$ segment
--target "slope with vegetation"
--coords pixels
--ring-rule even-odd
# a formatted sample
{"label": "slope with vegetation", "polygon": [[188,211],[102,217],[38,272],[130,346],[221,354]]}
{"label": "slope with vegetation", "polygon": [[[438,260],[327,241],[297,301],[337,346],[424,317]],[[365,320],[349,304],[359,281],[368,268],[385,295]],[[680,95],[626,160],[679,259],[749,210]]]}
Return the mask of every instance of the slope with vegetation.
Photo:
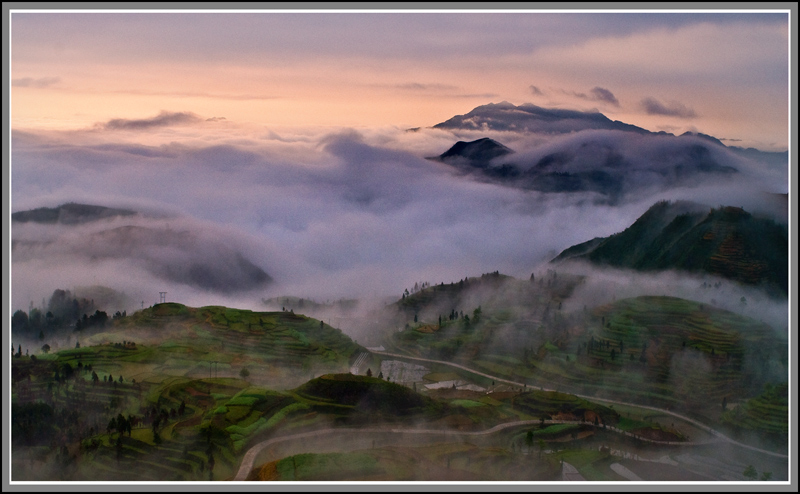
{"label": "slope with vegetation", "polygon": [[785,296],[788,292],[788,227],[770,219],[757,217],[740,208],[727,206],[703,212],[695,205],[680,202],[674,203],[663,201],[654,205],[633,224],[624,231],[603,239],[595,239],[569,248],[555,258],[554,263],[570,259],[583,259],[595,264],[635,269],[645,271],[675,269],[692,272],[704,272],[752,285],[761,285],[773,293]]}

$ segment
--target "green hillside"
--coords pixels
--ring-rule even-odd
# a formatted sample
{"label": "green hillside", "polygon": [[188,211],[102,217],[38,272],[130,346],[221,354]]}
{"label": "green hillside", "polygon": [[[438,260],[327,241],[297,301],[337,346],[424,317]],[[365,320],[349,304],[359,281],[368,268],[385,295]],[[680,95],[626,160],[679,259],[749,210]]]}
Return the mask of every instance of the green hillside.
{"label": "green hillside", "polygon": [[261,466],[253,473],[252,480],[265,481],[457,481],[551,481],[560,479],[560,465],[555,458],[534,459],[514,453],[505,448],[481,447],[468,443],[444,443],[420,446],[392,446],[342,453],[302,454],[290,456]]}
{"label": "green hillside", "polygon": [[431,358],[455,361],[485,373],[532,385],[633,400],[717,415],[723,399],[742,399],[753,396],[768,382],[784,379],[788,368],[787,340],[767,325],[722,309],[675,297],[644,296],[619,301],[591,309],[567,313],[554,309],[540,318],[541,323],[525,323],[517,312],[507,309],[482,310],[477,322],[460,320],[437,325],[421,322],[395,334],[391,342],[399,350]]}
{"label": "green hillside", "polygon": [[566,249],[554,261],[558,262],[568,259],[584,259],[596,264],[645,270],[678,269],[693,272],[704,272],[752,285],[762,285],[772,292],[786,295],[788,291],[788,231],[786,226],[769,219],[756,217],[740,208],[730,207],[701,211],[697,205],[682,202],[672,203],[663,201],[654,205],[632,225],[624,231],[603,239],[595,239]]}
{"label": "green hillside", "polygon": [[209,372],[209,363],[215,362],[213,370],[237,373],[246,366],[251,373],[258,371],[261,375],[277,378],[292,372],[306,373],[306,379],[312,371],[334,371],[346,369],[352,356],[364,350],[340,331],[315,319],[291,312],[258,312],[215,306],[192,308],[174,303],[160,304],[115,321],[111,328],[85,339],[88,344],[97,344],[110,339],[120,341],[124,338],[131,340],[157,341],[159,352],[170,356],[164,360],[163,355],[154,355],[147,360],[154,362],[173,363],[193,374]]}
{"label": "green hillside", "polygon": [[724,413],[722,417],[723,422],[737,429],[756,432],[760,434],[769,436],[785,443],[789,431],[788,384],[784,382],[776,385],[767,384],[761,394]]}
{"label": "green hillside", "polygon": [[600,388],[627,394],[638,394],[643,399],[655,399],[688,409],[699,410],[718,409],[723,399],[749,397],[767,382],[785,377],[788,367],[787,341],[765,324],[733,313],[688,300],[672,297],[643,296],[619,301],[595,308],[587,320],[588,330],[564,345],[564,351],[575,354],[575,363],[560,368],[568,382],[596,383]]}

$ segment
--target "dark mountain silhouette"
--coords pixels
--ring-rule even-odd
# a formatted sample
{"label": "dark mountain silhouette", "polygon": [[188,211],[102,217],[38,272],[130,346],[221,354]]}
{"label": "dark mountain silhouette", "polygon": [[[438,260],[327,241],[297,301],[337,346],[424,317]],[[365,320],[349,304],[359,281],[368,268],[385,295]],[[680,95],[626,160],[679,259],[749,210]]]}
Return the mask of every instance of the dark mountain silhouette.
{"label": "dark mountain silhouette", "polygon": [[452,166],[478,179],[515,187],[549,193],[565,193],[588,192],[597,194],[595,201],[615,204],[629,193],[639,190],[655,190],[678,186],[696,186],[699,180],[719,181],[735,175],[739,170],[725,162],[735,158],[730,153],[774,167],[789,161],[786,153],[767,153],[756,150],[726,147],[721,140],[707,134],[687,132],[679,136],[662,131],[654,132],[632,125],[610,119],[601,113],[559,109],[549,109],[526,103],[518,106],[505,102],[480,106],[464,115],[458,115],[438,124],[433,128],[457,131],[462,130],[503,131],[552,135],[569,134],[543,156],[530,151],[520,155],[496,140],[486,137],[470,142],[459,141],[441,155],[429,158]]}
{"label": "dark mountain silhouette", "polygon": [[494,140],[489,138],[484,138],[469,142],[459,141],[448,150],[437,158],[442,161],[447,162],[459,159],[468,161],[472,166],[481,167],[485,167],[492,159],[509,154],[513,153],[513,150]]}
{"label": "dark mountain silhouette", "polygon": [[[273,280],[267,273],[222,239],[210,238],[198,231],[178,230],[156,226],[125,225],[89,233],[79,237],[66,237],[35,240],[12,238],[12,254],[15,260],[23,261],[31,258],[61,256],[95,262],[106,260],[130,260],[148,272],[163,279],[181,283],[205,290],[229,293],[245,291],[265,286]],[[12,220],[19,222],[33,222],[53,225],[58,224],[77,225],[108,218],[137,215],[135,211],[71,203],[54,208],[42,208],[14,213]]]}
{"label": "dark mountain silhouette", "polygon": [[[599,142],[589,135],[585,142],[567,144],[533,162],[527,161],[531,158],[513,156],[514,151],[493,139],[484,138],[469,142],[459,141],[444,153],[431,159],[445,163],[480,179],[521,188],[551,193],[578,192],[595,192],[605,197],[608,202],[614,203],[627,193],[642,187],[659,186],[692,185],[696,178],[723,178],[737,173],[737,168],[720,164],[710,148],[713,144],[698,143],[697,139],[685,140],[670,147],[666,156],[655,148],[646,156],[631,157],[612,143]],[[681,139],[681,137],[670,136],[665,138]],[[654,139],[666,139],[660,136]]]}
{"label": "dark mountain silhouette", "polygon": [[684,202],[671,203],[664,201],[654,205],[632,225],[624,231],[605,238],[591,240],[566,249],[551,262],[559,262],[571,259],[582,259],[595,264],[643,270],[656,270],[677,269],[693,272],[704,272],[753,285],[763,285],[771,292],[786,295],[788,291],[788,228],[770,219],[756,217],[740,208],[727,206],[707,211],[700,205]]}
{"label": "dark mountain silhouette", "polygon": [[129,216],[137,214],[135,211],[130,210],[75,203],[68,203],[52,208],[44,207],[26,211],[17,212],[12,214],[12,221],[23,222],[73,224],[80,224],[107,218],[122,216]]}
{"label": "dark mountain silhouette", "polygon": [[95,260],[106,257],[136,259],[142,262],[145,268],[156,276],[204,289],[228,292],[234,292],[253,289],[271,282],[272,278],[260,268],[247,259],[239,252],[221,243],[212,245],[191,232],[129,225],[92,234],[86,239],[87,253]]}
{"label": "dark mountain silhouette", "polygon": [[455,167],[467,173],[477,171],[486,178],[501,180],[514,179],[520,177],[521,171],[517,166],[509,163],[504,163],[497,165],[491,162],[497,158],[513,154],[513,150],[490,138],[482,138],[471,142],[459,141],[441,155],[428,158],[429,159],[442,162]]}

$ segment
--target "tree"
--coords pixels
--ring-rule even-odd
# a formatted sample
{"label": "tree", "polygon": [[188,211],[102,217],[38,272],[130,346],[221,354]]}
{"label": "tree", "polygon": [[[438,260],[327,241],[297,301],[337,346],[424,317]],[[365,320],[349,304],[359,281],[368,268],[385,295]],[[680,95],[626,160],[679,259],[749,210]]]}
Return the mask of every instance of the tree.
{"label": "tree", "polygon": [[383,376],[382,371],[379,371],[378,379],[379,377],[379,379],[383,379]]}
{"label": "tree", "polygon": [[743,475],[743,476],[749,480],[755,480],[757,477],[757,472],[753,465],[748,465],[748,467],[744,470]]}
{"label": "tree", "polygon": [[44,344],[41,348],[41,349],[45,354],[49,353],[49,352],[51,348],[49,345],[50,344]]}
{"label": "tree", "polygon": [[723,412],[726,411],[727,407],[727,398],[725,397],[723,397],[722,404],[722,408]]}
{"label": "tree", "polygon": [[240,370],[239,374],[242,379],[246,379],[250,374],[249,370],[245,367],[244,367]]}
{"label": "tree", "polygon": [[28,314],[21,310],[18,310],[13,314],[11,323],[12,331],[15,332],[27,329],[28,325]]}
{"label": "tree", "polygon": [[772,472],[763,472],[761,477],[760,480],[763,481],[770,481],[772,478]]}
{"label": "tree", "polygon": [[215,460],[213,455],[209,448],[207,464],[209,472],[209,480],[213,480],[213,469],[215,464]]}
{"label": "tree", "polygon": [[366,374],[368,377],[372,377],[372,373],[371,368],[368,368]]}
{"label": "tree", "polygon": [[529,430],[526,435],[525,439],[525,443],[528,448],[532,448],[534,440],[533,430]]}
{"label": "tree", "polygon": [[92,371],[91,380],[92,378],[93,383],[95,383],[95,384],[99,381],[99,377],[95,371]]}
{"label": "tree", "polygon": [[63,364],[62,369],[62,374],[65,380],[71,379],[74,375],[74,371],[71,366],[68,362]]}

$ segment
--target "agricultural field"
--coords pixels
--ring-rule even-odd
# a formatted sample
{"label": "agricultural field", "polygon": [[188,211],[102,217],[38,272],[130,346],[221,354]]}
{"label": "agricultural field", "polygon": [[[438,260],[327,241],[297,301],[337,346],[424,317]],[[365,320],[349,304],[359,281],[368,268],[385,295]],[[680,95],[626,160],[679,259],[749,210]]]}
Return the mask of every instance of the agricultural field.
{"label": "agricultural field", "polygon": [[[431,332],[428,325],[411,326],[393,337],[396,350],[433,359],[458,362],[482,372],[529,385],[592,396],[609,397],[682,410],[719,421],[723,402],[736,402],[756,397],[766,384],[784,382],[788,367],[787,340],[766,324],[710,305],[674,297],[642,296],[569,313],[557,310],[541,313],[541,319],[551,329],[527,332],[515,317],[513,308],[483,308],[477,323],[461,320],[444,323]],[[497,339],[515,341],[514,350],[499,352]]]}
{"label": "agricultural field", "polygon": [[[540,480],[559,478],[562,459],[590,480],[620,480],[615,457],[602,450],[608,442],[620,448],[645,448],[649,441],[676,443],[709,439],[708,434],[669,417],[601,401],[607,396],[685,413],[735,434],[740,430],[780,441],[787,431],[786,387],[771,382],[786,369],[786,344],[765,324],[696,302],[670,297],[638,297],[569,313],[562,312],[559,292],[566,298],[581,279],[552,273],[531,283],[486,276],[472,285],[520,291],[507,305],[495,299],[468,312],[454,311],[440,323],[421,318],[386,341],[391,350],[443,361],[418,363],[367,351],[337,329],[293,311],[257,312],[214,306],[194,308],[171,302],[115,319],[95,331],[76,331],[76,347],[24,357],[18,350],[12,361],[12,438],[15,478],[77,480],[231,480],[238,475],[245,453],[266,440],[332,429],[420,428],[463,435],[444,443],[436,433],[421,444],[384,443],[375,448],[329,451],[314,442],[299,442],[300,450],[287,449],[281,458],[260,456],[248,478],[264,480],[476,480],[499,479]],[[434,286],[404,298],[406,305],[436,303]],[[437,288],[452,301],[460,288],[456,284]],[[482,438],[481,434],[503,424],[523,424]],[[399,368],[415,369],[398,384]],[[346,373],[358,359],[360,376]],[[479,373],[443,364],[456,362]],[[522,297],[532,301],[521,313]]]}
{"label": "agricultural field", "polygon": [[[332,368],[346,368],[359,347],[337,331],[305,317],[288,313],[256,313],[218,307],[189,308],[178,304],[162,304],[114,322],[107,330],[83,337],[81,347],[32,356],[18,356],[12,359],[12,437],[14,476],[19,479],[101,480],[232,480],[247,449],[268,438],[333,427],[408,427],[413,424],[441,430],[479,432],[509,421],[572,418],[582,414],[615,424],[616,416],[612,409],[559,392],[492,393],[447,389],[416,392],[416,386],[405,386],[375,377],[332,372],[307,379],[294,388],[269,386],[271,380]],[[345,478],[433,478],[440,474],[455,479],[476,479],[483,473],[499,478],[504,470],[519,472],[519,478],[546,478],[554,473],[551,459],[526,470],[526,460],[515,453],[520,446],[506,437],[503,447],[470,446],[459,453],[446,449],[384,448],[357,456],[298,456],[289,471],[285,460],[258,468],[271,479]],[[550,441],[573,431],[569,426],[559,431],[551,428],[536,435]],[[407,462],[431,457],[430,468],[412,472]],[[457,377],[456,372],[427,372],[429,378]],[[307,369],[285,362],[292,359],[307,363]],[[345,470],[337,467],[343,461],[349,465]],[[123,334],[130,339],[112,341]]]}
{"label": "agricultural field", "polygon": [[443,443],[416,447],[408,446],[386,447],[342,453],[310,453],[294,455],[265,464],[253,474],[252,480],[269,481],[333,481],[340,480],[363,481],[501,481],[512,480],[542,481],[559,479],[560,466],[554,458],[536,459],[531,456],[513,453],[508,449],[483,447],[468,443]]}
{"label": "agricultural field", "polygon": [[[192,308],[168,302],[113,321],[99,332],[80,336],[77,348],[30,356],[16,355],[12,360],[12,439],[19,478],[52,478],[165,479],[193,479],[211,476],[213,470],[224,476],[236,465],[236,456],[249,436],[268,430],[283,419],[304,409],[289,396],[253,386],[268,384],[275,390],[304,382],[316,373],[344,371],[361,348],[339,331],[316,320],[288,312],[259,313],[221,307]],[[139,476],[138,462],[149,466],[144,477]],[[41,464],[46,464],[54,471],[42,474]]]}

